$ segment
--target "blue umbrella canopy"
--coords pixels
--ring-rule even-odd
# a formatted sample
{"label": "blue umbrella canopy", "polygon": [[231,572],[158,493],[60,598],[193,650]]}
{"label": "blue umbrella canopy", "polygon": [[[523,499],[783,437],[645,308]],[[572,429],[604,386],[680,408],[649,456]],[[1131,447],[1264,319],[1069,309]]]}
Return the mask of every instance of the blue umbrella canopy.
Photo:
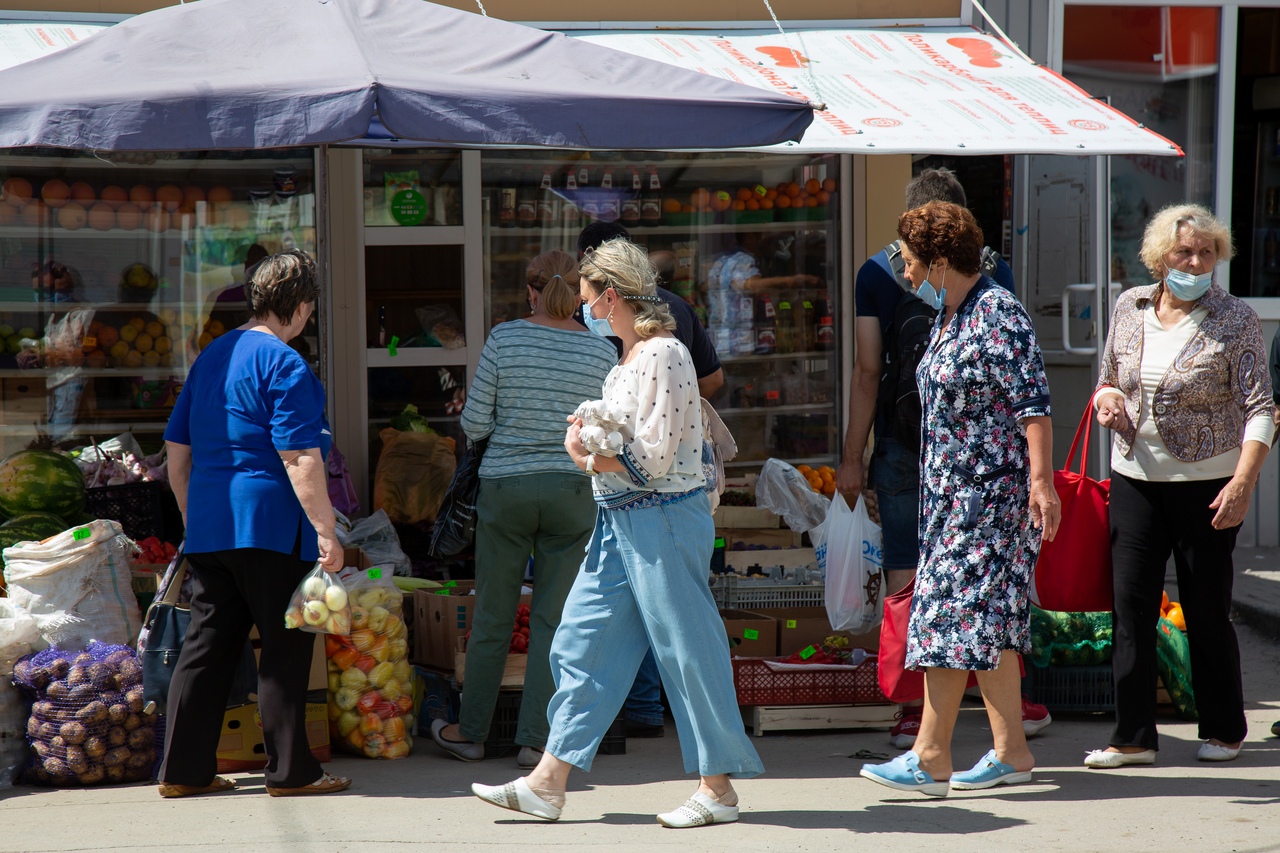
{"label": "blue umbrella canopy", "polygon": [[812,120],[812,107],[805,101],[532,28],[415,0],[202,0],[138,15],[62,51],[0,72],[0,147],[44,146],[111,151],[269,148],[342,142],[365,137],[375,114],[393,137],[441,145],[513,145],[570,148],[700,149],[766,145],[799,138]]}

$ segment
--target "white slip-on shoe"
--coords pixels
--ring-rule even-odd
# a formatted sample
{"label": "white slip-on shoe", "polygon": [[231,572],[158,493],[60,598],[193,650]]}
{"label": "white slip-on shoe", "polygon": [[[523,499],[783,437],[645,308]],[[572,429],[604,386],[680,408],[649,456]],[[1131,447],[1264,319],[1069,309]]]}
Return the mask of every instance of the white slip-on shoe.
{"label": "white slip-on shoe", "polygon": [[1230,747],[1205,741],[1200,745],[1197,755],[1197,760],[1208,762],[1224,762],[1236,759],[1240,755],[1241,747]]}
{"label": "white slip-on shoe", "polygon": [[739,807],[722,805],[701,792],[697,792],[674,811],[657,815],[658,822],[668,828],[687,828],[738,821]]}
{"label": "white slip-on shoe", "polygon": [[532,791],[525,779],[521,777],[513,782],[498,786],[487,786],[473,783],[470,790],[480,799],[496,806],[552,821],[559,820],[563,809],[546,801]]}
{"label": "white slip-on shoe", "polygon": [[1104,749],[1090,751],[1083,762],[1086,767],[1098,769],[1108,769],[1131,765],[1151,765],[1155,764],[1156,750],[1150,749],[1135,753],[1111,752]]}

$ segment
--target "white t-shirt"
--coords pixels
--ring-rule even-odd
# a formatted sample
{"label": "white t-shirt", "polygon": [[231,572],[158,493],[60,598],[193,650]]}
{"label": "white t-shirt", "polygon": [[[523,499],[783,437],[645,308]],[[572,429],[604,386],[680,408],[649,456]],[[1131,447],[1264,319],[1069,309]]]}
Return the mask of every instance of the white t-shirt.
{"label": "white t-shirt", "polygon": [[658,336],[638,343],[629,363],[615,366],[604,381],[603,400],[611,410],[624,414],[627,420],[621,431],[625,447],[618,457],[626,471],[602,473],[594,477],[594,491],[597,502],[616,509],[651,494],[681,494],[705,488],[706,480],[702,470],[702,441],[701,402],[691,356],[679,339]]}

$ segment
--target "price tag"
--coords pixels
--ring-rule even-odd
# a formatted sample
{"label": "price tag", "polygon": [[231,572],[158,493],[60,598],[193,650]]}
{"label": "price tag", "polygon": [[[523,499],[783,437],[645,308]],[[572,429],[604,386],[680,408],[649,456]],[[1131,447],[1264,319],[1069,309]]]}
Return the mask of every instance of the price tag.
{"label": "price tag", "polygon": [[450,593],[448,589],[443,588],[441,589],[433,590],[432,593],[433,594],[444,596],[448,596]]}
{"label": "price tag", "polygon": [[759,640],[759,631],[755,629],[744,629],[743,634],[743,638],[747,640]]}
{"label": "price tag", "polygon": [[452,589],[457,587],[457,582],[453,580],[449,580],[443,584],[443,588],[448,589]]}
{"label": "price tag", "polygon": [[758,184],[754,187],[754,191],[758,196],[763,197],[767,196],[768,190],[762,184]]}
{"label": "price tag", "polygon": [[791,619],[786,620],[786,628],[793,629],[797,628],[797,620]]}
{"label": "price tag", "polygon": [[82,347],[86,349],[91,349],[97,347],[98,343],[95,336],[87,335],[82,339]]}
{"label": "price tag", "polygon": [[91,532],[88,527],[78,529],[73,532],[73,539],[77,541],[83,540],[88,538],[91,536]]}
{"label": "price tag", "polygon": [[716,198],[721,201],[730,201],[732,197],[727,191],[721,190],[716,192]]}
{"label": "price tag", "polygon": [[799,655],[801,659],[806,660],[818,652],[814,646],[810,645],[800,652]]}
{"label": "price tag", "polygon": [[372,568],[368,570],[367,576],[371,579],[382,579],[382,568]]}
{"label": "price tag", "polygon": [[398,346],[399,340],[398,336],[393,335],[387,347],[389,356],[396,357],[398,353]]}

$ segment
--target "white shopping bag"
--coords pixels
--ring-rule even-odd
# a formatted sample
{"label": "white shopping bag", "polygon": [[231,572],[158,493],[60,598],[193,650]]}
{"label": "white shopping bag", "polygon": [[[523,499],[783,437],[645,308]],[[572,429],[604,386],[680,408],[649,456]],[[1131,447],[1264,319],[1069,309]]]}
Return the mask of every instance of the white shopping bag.
{"label": "white shopping bag", "polygon": [[860,496],[854,509],[850,510],[843,496],[838,492],[833,496],[822,531],[824,541],[817,545],[817,559],[825,579],[825,599],[829,620],[833,630],[846,630],[856,634],[872,630],[880,624],[883,615],[882,596],[882,547],[881,528],[872,521],[867,512],[864,499]]}

